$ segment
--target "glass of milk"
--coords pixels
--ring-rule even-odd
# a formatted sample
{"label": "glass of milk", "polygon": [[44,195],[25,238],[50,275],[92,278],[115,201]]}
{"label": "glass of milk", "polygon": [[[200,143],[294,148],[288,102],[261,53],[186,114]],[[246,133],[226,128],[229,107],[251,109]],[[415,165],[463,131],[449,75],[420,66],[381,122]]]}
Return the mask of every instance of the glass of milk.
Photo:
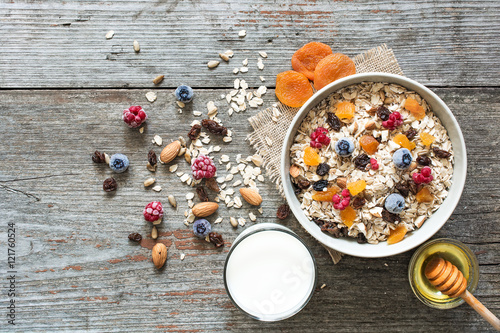
{"label": "glass of milk", "polygon": [[224,281],[227,292],[234,305],[252,318],[264,321],[276,321],[288,318],[299,312],[309,301],[314,291],[317,280],[317,273],[314,257],[303,241],[296,234],[286,227],[272,223],[260,223],[247,229],[236,238],[229,252],[225,263],[224,274]]}

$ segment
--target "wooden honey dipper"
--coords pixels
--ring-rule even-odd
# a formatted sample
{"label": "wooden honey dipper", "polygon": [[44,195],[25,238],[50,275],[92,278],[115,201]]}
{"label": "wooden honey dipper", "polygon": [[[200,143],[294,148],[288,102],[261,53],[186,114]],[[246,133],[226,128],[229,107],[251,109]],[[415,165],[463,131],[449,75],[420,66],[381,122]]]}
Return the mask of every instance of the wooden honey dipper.
{"label": "wooden honey dipper", "polygon": [[492,313],[467,290],[467,281],[460,270],[454,265],[448,261],[441,258],[436,257],[427,264],[425,270],[425,275],[433,286],[444,294],[450,297],[461,297],[477,312],[497,330],[500,331],[500,320]]}

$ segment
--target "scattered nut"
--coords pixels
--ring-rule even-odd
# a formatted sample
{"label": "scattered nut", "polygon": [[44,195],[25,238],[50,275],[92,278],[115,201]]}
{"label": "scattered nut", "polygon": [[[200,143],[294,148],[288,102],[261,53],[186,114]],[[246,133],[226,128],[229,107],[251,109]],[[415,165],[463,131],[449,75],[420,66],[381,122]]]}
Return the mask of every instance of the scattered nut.
{"label": "scattered nut", "polygon": [[229,61],[229,56],[227,54],[223,53],[219,53],[220,58],[227,62]]}
{"label": "scattered nut", "polygon": [[336,181],[338,186],[343,189],[346,188],[347,182],[347,178],[343,177],[338,177]]}
{"label": "scattered nut", "polygon": [[210,61],[207,63],[207,67],[211,69],[216,67],[218,66],[220,62],[218,61]]}
{"label": "scattered nut", "polygon": [[300,167],[294,164],[290,167],[290,168],[289,172],[292,177],[295,178],[299,176],[300,172]]}
{"label": "scattered nut", "polygon": [[158,76],[152,80],[155,85],[157,85],[161,83],[164,79],[164,75],[160,75]]}
{"label": "scattered nut", "polygon": [[372,130],[376,128],[376,123],[374,121],[370,121],[365,124],[365,129],[368,130]]}
{"label": "scattered nut", "polygon": [[158,243],[153,247],[152,252],[152,257],[154,265],[159,269],[165,264],[167,257],[167,250],[166,246],[162,243]]}
{"label": "scattered nut", "polygon": [[177,207],[177,203],[175,197],[172,195],[168,195],[168,200],[172,207],[175,208]]}
{"label": "scattered nut", "polygon": [[230,217],[230,223],[234,228],[238,227],[238,222],[234,217]]}
{"label": "scattered nut", "polygon": [[159,185],[157,185],[153,187],[152,190],[156,192],[160,192],[162,189],[163,188]]}
{"label": "scattered nut", "polygon": [[152,239],[155,239],[155,241],[158,237],[158,232],[156,226],[153,226],[151,234]]}
{"label": "scattered nut", "polygon": [[155,183],[155,178],[149,178],[144,181],[144,186],[147,187],[148,187]]}
{"label": "scattered nut", "polygon": [[140,52],[140,45],[138,41],[136,40],[134,40],[133,45],[134,50],[136,53]]}

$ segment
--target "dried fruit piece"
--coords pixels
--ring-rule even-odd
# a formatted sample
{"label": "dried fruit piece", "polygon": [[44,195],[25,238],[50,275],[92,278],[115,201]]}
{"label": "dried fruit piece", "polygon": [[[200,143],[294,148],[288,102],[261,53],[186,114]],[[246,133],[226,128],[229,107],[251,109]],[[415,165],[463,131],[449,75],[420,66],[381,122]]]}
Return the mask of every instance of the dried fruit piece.
{"label": "dried fruit piece", "polygon": [[356,211],[350,206],[349,206],[340,212],[340,216],[342,220],[342,221],[346,226],[351,227],[356,217]]}
{"label": "dried fruit piece", "polygon": [[355,197],[355,198],[351,204],[354,209],[359,209],[363,207],[365,205],[366,201],[364,198],[360,197]]}
{"label": "dried fruit piece", "polygon": [[203,119],[202,122],[202,126],[212,133],[224,136],[228,135],[227,134],[227,128],[221,125],[215,121],[210,119]]}
{"label": "dried fruit piece", "polygon": [[320,176],[325,176],[329,172],[331,168],[329,164],[325,163],[321,163],[317,166],[316,173]]}
{"label": "dried fruit piece", "polygon": [[398,134],[393,138],[393,142],[397,143],[398,144],[402,147],[407,149],[411,151],[412,150],[416,147],[416,144],[414,142],[410,142],[405,134]]}
{"label": "dried fruit piece", "polygon": [[325,128],[321,127],[318,127],[310,136],[311,140],[310,142],[310,146],[314,148],[322,148],[324,144],[326,146],[328,146],[329,145],[331,140],[328,136],[328,132]]}
{"label": "dried fruit piece", "polygon": [[412,127],[411,127],[404,133],[407,137],[409,141],[413,140],[417,133],[417,130]]}
{"label": "dried fruit piece", "polygon": [[333,206],[335,209],[342,210],[346,209],[349,205],[351,198],[351,197],[350,193],[348,189],[344,189],[339,196],[339,194],[335,194],[332,198]]}
{"label": "dried fruit piece", "polygon": [[196,188],[196,192],[200,200],[200,201],[204,202],[208,202],[209,200],[209,199],[204,188],[205,187],[199,186]]}
{"label": "dried fruit piece", "polygon": [[423,155],[419,155],[416,160],[419,165],[427,166],[431,165],[432,161],[431,160],[428,156]]}
{"label": "dried fruit piece", "polygon": [[320,164],[321,160],[321,158],[317,152],[311,147],[306,147],[304,151],[304,163],[309,166],[316,166]]}
{"label": "dried fruit piece", "polygon": [[410,189],[408,185],[409,184],[402,182],[404,183],[399,183],[395,185],[396,190],[398,190],[401,195],[406,198],[409,195]]}
{"label": "dried fruit piece", "polygon": [[364,171],[366,168],[366,167],[370,162],[370,157],[367,155],[363,153],[354,158],[353,160],[357,168]]}
{"label": "dried fruit piece", "polygon": [[97,149],[92,156],[92,161],[95,163],[104,163],[106,162],[105,155],[106,154],[99,152]]}
{"label": "dried fruit piece", "polygon": [[154,222],[158,220],[162,221],[161,220],[163,216],[163,210],[161,202],[157,201],[153,201],[153,202],[148,203],[145,207],[143,211],[144,218],[148,221],[150,222]]}
{"label": "dried fruit piece", "polygon": [[396,228],[390,231],[390,234],[387,239],[387,244],[394,244],[400,242],[405,236],[407,232],[405,225],[398,225]]}
{"label": "dried fruit piece", "polygon": [[397,214],[395,214],[391,213],[384,208],[382,212],[382,219],[387,222],[392,223],[399,222],[401,221],[401,217]]}
{"label": "dried fruit piece", "polygon": [[117,184],[116,180],[112,177],[105,179],[103,183],[103,190],[106,192],[111,192],[116,190],[117,188]]}
{"label": "dried fruit piece", "polygon": [[137,233],[132,233],[128,235],[128,239],[132,241],[139,242],[143,239],[142,238],[141,234]]}
{"label": "dried fruit piece", "polygon": [[429,146],[434,142],[436,138],[433,136],[425,132],[420,134],[420,138],[423,144],[427,146]]}
{"label": "dried fruit piece", "polygon": [[416,194],[416,198],[417,202],[421,203],[426,202],[431,202],[434,200],[434,196],[432,195],[427,187],[424,187]]}
{"label": "dried fruit piece", "polygon": [[360,193],[366,188],[366,184],[365,180],[357,180],[359,181],[352,182],[347,184],[347,188],[353,197]]}
{"label": "dried fruit piece", "polygon": [[148,153],[148,161],[149,165],[153,166],[154,167],[157,163],[157,157],[156,153],[152,150],[151,149]]}
{"label": "dried fruit piece", "polygon": [[424,109],[415,99],[411,98],[407,98],[405,104],[404,108],[408,110],[413,115],[416,120],[420,120],[424,118],[425,116],[425,111]]}
{"label": "dried fruit piece", "polygon": [[283,220],[287,218],[289,216],[290,212],[290,207],[285,203],[280,206],[277,211],[277,218],[281,220]]}
{"label": "dried fruit piece", "polygon": [[355,105],[352,103],[345,101],[338,104],[337,103],[335,115],[339,118],[342,119],[346,119],[348,120],[353,118],[355,113]]}
{"label": "dried fruit piece", "polygon": [[218,193],[219,191],[220,193],[220,189],[217,183],[215,178],[212,177],[212,178],[205,179],[205,185],[211,190]]}
{"label": "dried fruit piece", "polygon": [[452,154],[444,150],[439,149],[435,147],[434,146],[433,151],[436,157],[443,158],[449,158],[451,155]]}
{"label": "dried fruit piece", "polygon": [[209,235],[209,239],[211,243],[215,245],[216,248],[222,247],[224,246],[224,242],[222,237],[219,233],[213,232],[212,231]]}
{"label": "dried fruit piece", "polygon": [[322,59],[329,55],[333,53],[331,49],[328,45],[318,42],[310,42],[305,45],[296,51],[293,55],[291,60],[292,66],[294,70],[303,74],[310,80],[313,81],[314,79],[314,72],[317,65]]}
{"label": "dried fruit piece", "polygon": [[187,135],[190,139],[194,141],[195,140],[199,137],[201,130],[201,125],[197,124],[194,124],[190,130]]}
{"label": "dried fruit piece", "polygon": [[328,187],[326,191],[319,191],[315,192],[312,196],[312,199],[318,201],[328,202],[332,201],[333,196],[339,192],[340,188],[337,186]]}
{"label": "dried fruit piece", "polygon": [[351,75],[356,74],[356,70],[354,62],[347,56],[341,53],[336,53],[327,56],[322,59],[317,65],[314,72],[314,86],[316,90],[319,90],[330,83],[341,78]]}
{"label": "dried fruit piece", "polygon": [[321,191],[328,186],[328,180],[319,180],[313,184],[313,189],[316,191]]}
{"label": "dried fruit piece", "polygon": [[307,179],[300,177],[298,178],[297,179],[297,186],[302,189],[308,189],[310,187],[310,183]]}
{"label": "dried fruit piece", "polygon": [[375,154],[376,153],[378,149],[379,143],[373,136],[369,135],[365,135],[360,138],[359,142],[363,150],[367,153],[371,155]]}
{"label": "dried fruit piece", "polygon": [[313,90],[308,79],[304,74],[294,71],[285,71],[277,75],[275,93],[280,102],[291,107],[301,107],[313,94]]}
{"label": "dried fruit piece", "polygon": [[216,171],[216,168],[211,158],[207,156],[203,155],[199,155],[193,162],[192,166],[191,164],[191,169],[193,174],[193,178],[197,180],[204,178],[211,178],[215,175]]}
{"label": "dried fruit piece", "polygon": [[131,106],[130,108],[123,111],[122,118],[125,123],[131,128],[136,128],[146,121],[147,117],[146,113],[145,112],[141,106]]}
{"label": "dried fruit piece", "polygon": [[331,129],[332,129],[337,132],[340,131],[341,128],[343,123],[340,120],[334,113],[328,112],[327,115],[327,122]]}
{"label": "dried fruit piece", "polygon": [[387,121],[389,118],[391,114],[391,112],[387,107],[383,106],[378,106],[380,107],[375,108],[375,112],[379,118],[383,121]]}
{"label": "dried fruit piece", "polygon": [[398,112],[395,112],[391,113],[388,120],[382,122],[382,126],[390,130],[394,130],[397,127],[403,124],[403,120],[402,115]]}

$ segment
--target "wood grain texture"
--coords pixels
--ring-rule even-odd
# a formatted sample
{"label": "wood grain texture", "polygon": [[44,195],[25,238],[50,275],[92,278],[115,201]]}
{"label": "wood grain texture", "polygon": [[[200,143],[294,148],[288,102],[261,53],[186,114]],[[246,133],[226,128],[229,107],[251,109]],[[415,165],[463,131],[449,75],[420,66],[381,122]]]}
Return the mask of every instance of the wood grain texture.
{"label": "wood grain texture", "polygon": [[[22,90],[0,91],[0,106],[4,128],[0,137],[0,209],[3,224],[14,221],[17,225],[18,275],[18,331],[39,331],[220,332],[224,331],[261,332],[380,332],[451,332],[490,331],[489,325],[465,305],[449,311],[437,311],[422,304],[412,295],[407,278],[407,266],[413,251],[389,258],[365,259],[346,256],[339,265],[333,265],[326,250],[304,231],[293,217],[281,222],[273,216],[282,201],[271,182],[258,184],[264,199],[262,217],[258,214],[258,221],[283,223],[299,234],[311,248],[317,260],[319,285],[325,283],[327,287],[318,291],[304,310],[291,319],[276,323],[262,323],[246,317],[232,305],[224,290],[222,276],[224,260],[231,243],[242,229],[233,230],[227,216],[246,216],[256,209],[245,204],[240,210],[221,207],[218,212],[225,220],[214,229],[223,234],[227,245],[221,250],[194,238],[191,231],[183,224],[183,213],[187,206],[184,196],[191,189],[161,165],[155,176],[163,189],[159,194],[143,188],[142,182],[152,174],[145,167],[147,153],[150,148],[161,150],[150,142],[155,133],[167,141],[186,134],[193,119],[192,110],[206,111],[206,101],[213,100],[220,106],[225,105],[219,95],[226,90],[197,90],[194,104],[178,114],[172,90],[158,90],[158,100],[150,105],[145,99],[146,90],[109,90]],[[499,215],[500,179],[496,176],[500,168],[497,129],[500,119],[500,90],[496,88],[441,88],[434,90],[452,109],[463,131],[468,150],[468,176],[463,196],[453,216],[434,237],[450,237],[466,243],[477,255],[480,265],[480,281],[475,295],[495,314],[500,313],[500,240]],[[141,213],[145,203],[158,198],[165,203],[166,221],[159,227],[160,238],[169,248],[166,268],[157,272],[149,258],[149,249],[129,242],[126,236],[131,232],[139,232],[146,236],[150,230]],[[222,106],[220,118],[234,131],[234,141],[227,145],[212,134],[212,143],[223,146],[222,154],[246,156],[254,153],[244,139],[251,128],[245,118],[256,113],[255,109],[229,117]],[[131,159],[131,167],[125,174],[114,175],[120,187],[114,196],[102,192],[102,180],[113,174],[106,166],[92,163],[90,156],[96,148],[109,153],[123,152]],[[126,127],[120,119],[122,109],[134,104],[142,104],[150,115],[143,135]],[[175,195],[179,204],[177,211],[168,207],[167,194]],[[5,247],[6,229],[0,229],[0,248]],[[274,101],[274,90],[264,96],[266,105]],[[188,165],[178,158],[180,170],[188,171]],[[1,323],[0,332],[12,332],[12,328]],[[181,262],[180,253],[187,255]],[[0,298],[3,309],[5,297]]]}
{"label": "wood grain texture", "polygon": [[[406,75],[426,85],[441,86],[499,86],[500,72],[494,67],[500,55],[500,2],[493,0],[464,2],[419,0],[410,2],[402,0],[375,3],[368,0],[341,1],[315,0],[269,2],[262,0],[243,1],[229,0],[220,1],[215,5],[209,2],[183,0],[120,0],[104,2],[70,0],[62,2],[53,0],[42,1],[17,0],[0,2],[0,88],[76,87],[152,87],[152,79],[161,73],[165,75],[164,87],[175,87],[181,82],[188,82],[194,87],[231,87],[232,69],[241,66],[242,59],[249,58],[251,72],[257,72],[256,63],[259,51],[266,50],[270,57],[264,61],[266,67],[261,73],[273,83],[276,73],[290,69],[290,59],[295,49],[312,40],[322,41],[332,46],[334,50],[353,56],[384,43],[393,48],[402,68]],[[218,53],[230,48],[236,54],[229,64],[222,62],[216,70],[207,70],[207,61],[218,59]],[[134,39],[141,43],[141,53],[135,53],[132,46]],[[105,40],[105,34],[110,30],[116,31],[113,39]],[[236,33],[241,29],[247,29],[247,36],[241,39]]]}

